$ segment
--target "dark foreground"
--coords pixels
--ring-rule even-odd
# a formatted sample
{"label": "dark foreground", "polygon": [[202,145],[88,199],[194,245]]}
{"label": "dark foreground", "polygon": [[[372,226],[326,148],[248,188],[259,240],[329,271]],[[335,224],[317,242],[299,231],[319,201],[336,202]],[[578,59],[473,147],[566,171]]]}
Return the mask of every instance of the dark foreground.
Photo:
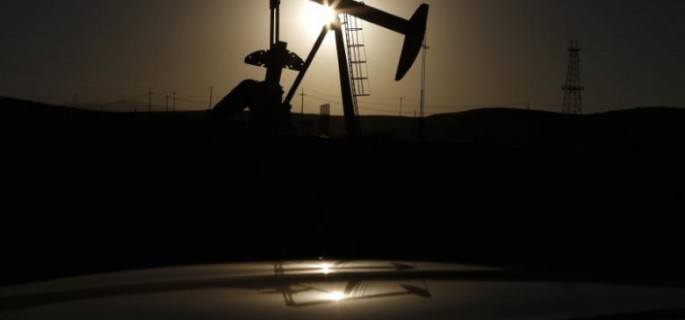
{"label": "dark foreground", "polygon": [[[336,259],[355,258],[433,260],[578,270],[627,277],[654,277],[675,281],[685,280],[685,263],[681,262],[683,197],[685,117],[679,109],[645,122],[645,115],[615,114],[580,121],[527,113],[525,130],[503,129],[501,125],[521,114],[508,116],[506,111],[460,116],[443,135],[456,134],[459,139],[433,138],[429,141],[409,141],[381,135],[352,139],[326,138],[298,135],[259,137],[246,132],[242,123],[219,129],[209,126],[205,119],[194,114],[160,115],[106,114],[54,108],[4,101],[7,112],[3,120],[3,201],[0,285],[77,274],[168,265],[240,261],[325,258]],[[591,122],[592,130],[579,130]],[[635,117],[623,122],[620,117]]]}

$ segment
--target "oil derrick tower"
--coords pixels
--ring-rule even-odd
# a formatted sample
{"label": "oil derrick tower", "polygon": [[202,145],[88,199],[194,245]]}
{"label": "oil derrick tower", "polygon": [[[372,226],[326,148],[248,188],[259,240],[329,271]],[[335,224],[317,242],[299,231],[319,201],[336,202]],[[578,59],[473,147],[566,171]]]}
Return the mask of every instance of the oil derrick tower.
{"label": "oil derrick tower", "polygon": [[370,87],[367,61],[362,24],[357,18],[348,14],[342,14],[342,24],[344,27],[350,75],[350,80],[355,114],[359,116],[358,97],[370,95]]}
{"label": "oil derrick tower", "polygon": [[564,92],[562,111],[563,113],[572,114],[582,114],[582,91],[585,89],[581,86],[580,77],[580,47],[576,41],[571,41],[568,48],[569,56],[566,83],[562,88]]}

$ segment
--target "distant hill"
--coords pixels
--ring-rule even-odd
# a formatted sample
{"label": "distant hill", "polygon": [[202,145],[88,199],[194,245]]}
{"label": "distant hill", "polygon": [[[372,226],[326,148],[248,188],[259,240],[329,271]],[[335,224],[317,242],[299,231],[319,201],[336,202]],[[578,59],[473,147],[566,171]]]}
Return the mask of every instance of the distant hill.
{"label": "distant hill", "polygon": [[138,139],[153,139],[160,135],[177,134],[182,134],[192,128],[201,128],[206,112],[185,112],[173,113],[155,112],[151,113],[143,112],[104,112],[93,110],[51,105],[9,98],[0,98],[0,124],[2,130],[9,133],[8,137],[16,139],[38,141],[82,141],[96,139],[107,139],[112,141]]}
{"label": "distant hill", "polygon": [[50,113],[79,112],[89,112],[86,110],[73,108],[64,106],[60,106],[24,100],[5,97],[0,97],[0,110],[5,114],[10,116],[15,115],[19,116],[31,114]]}
{"label": "distant hill", "polygon": [[[574,148],[600,148],[609,144],[622,146],[679,148],[685,144],[685,109],[672,107],[642,107],[639,108],[586,115],[570,115],[552,112],[530,110],[501,108],[479,109],[456,113],[442,114],[430,116],[425,119],[425,139],[433,141],[497,144],[517,147]],[[385,139],[414,141],[418,139],[418,119],[412,118],[377,116],[364,116],[360,121],[363,133]],[[344,120],[340,117],[333,117],[333,135],[340,135],[344,133]]]}
{"label": "distant hill", "polygon": [[98,117],[97,113],[89,110],[79,109],[62,106],[58,106],[9,98],[0,97],[0,104],[1,124],[5,130],[10,128],[23,129],[47,126],[53,126],[68,125],[68,123],[76,121],[86,123],[98,122],[92,117]]}
{"label": "distant hill", "polygon": [[[609,146],[625,148],[651,148],[682,149],[685,144],[685,109],[670,107],[643,107],[633,109],[586,115],[569,115],[551,112],[502,108],[480,109],[456,113],[433,115],[425,119],[425,139],[431,141],[489,144],[516,147],[568,148],[574,149],[591,148],[599,149]],[[91,111],[43,104],[8,98],[0,98],[0,105],[6,126],[17,125],[23,127],[60,127],[72,130],[80,128],[90,130],[89,134],[97,133],[97,129],[108,128],[129,128],[148,129],[152,131],[167,130],[189,130],[202,131],[207,124],[205,111],[168,113],[164,112],[115,113]],[[379,116],[364,116],[359,119],[363,135],[377,139],[392,141],[418,141],[418,118]],[[296,129],[303,132],[317,133],[318,115],[294,115],[292,120]],[[344,136],[344,118],[333,115],[330,119],[330,136]],[[114,108],[147,109],[141,102],[133,100],[127,101],[122,100],[108,105],[106,109]],[[244,120],[236,119],[236,128],[245,128]]]}
{"label": "distant hill", "polygon": [[[125,99],[100,104],[96,104],[89,106],[89,109],[105,111],[118,112],[133,112],[138,111],[143,112],[147,111],[150,107],[148,103],[136,100]],[[153,111],[157,111],[164,110],[164,108],[154,104],[151,107]]]}
{"label": "distant hill", "polygon": [[685,108],[654,107],[652,108],[641,108],[586,115],[567,115],[558,113],[512,109],[483,109],[454,114],[435,115],[427,120],[427,133],[429,138],[509,144],[507,145],[558,147],[558,146],[587,147],[610,144],[642,146],[649,144],[662,146],[679,147],[677,142],[681,143],[685,137]]}

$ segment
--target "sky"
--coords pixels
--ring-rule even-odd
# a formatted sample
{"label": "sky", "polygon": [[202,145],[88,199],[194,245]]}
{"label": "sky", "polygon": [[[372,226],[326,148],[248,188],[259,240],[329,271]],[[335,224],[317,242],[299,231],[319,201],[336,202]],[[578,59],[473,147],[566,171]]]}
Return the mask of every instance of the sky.
{"label": "sky", "polygon": [[[581,76],[585,113],[654,105],[685,106],[685,0],[366,0],[366,4],[407,19],[422,2],[430,5],[427,39],[427,114],[461,111],[481,107],[513,107],[560,111],[567,66],[569,41],[577,40],[581,48]],[[0,95],[50,103],[107,108],[111,103],[124,100],[148,104],[147,92],[152,88],[154,104],[159,108],[166,106],[167,97],[176,92],[178,110],[200,110],[209,108],[210,90],[214,104],[244,79],[264,79],[265,69],[243,64],[244,57],[254,51],[267,49],[269,36],[268,0],[7,0],[0,3]],[[419,60],[401,82],[393,81],[404,36],[369,23],[363,23],[371,96],[360,98],[360,114],[398,115],[401,101],[403,116],[413,116],[419,105],[421,64]],[[305,113],[316,113],[322,103],[330,103],[334,113],[341,114],[340,93],[332,32],[327,38],[303,83]],[[281,0],[281,40],[286,41],[290,50],[305,59],[320,29],[305,13],[313,3],[307,0]],[[296,74],[286,69],[281,83],[287,92]],[[302,100],[298,95],[292,105],[294,110],[300,112]]]}

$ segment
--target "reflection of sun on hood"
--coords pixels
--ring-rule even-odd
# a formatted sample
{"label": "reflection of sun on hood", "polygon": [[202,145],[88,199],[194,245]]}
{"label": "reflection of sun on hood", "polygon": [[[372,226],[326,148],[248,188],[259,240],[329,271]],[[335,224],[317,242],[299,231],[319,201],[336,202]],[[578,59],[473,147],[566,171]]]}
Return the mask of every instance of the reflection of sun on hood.
{"label": "reflection of sun on hood", "polygon": [[596,316],[610,314],[608,319],[627,314],[685,316],[685,289],[678,287],[663,287],[641,283],[612,283],[598,278],[550,272],[512,270],[433,263],[315,261],[195,266],[135,271],[66,279],[0,289],[0,314],[10,319],[19,313],[22,319],[41,318],[49,314],[60,317],[97,318],[99,314],[115,315],[125,319],[142,315],[152,319],[181,314],[193,319],[222,318],[278,318],[288,315],[301,319],[326,317],[355,318],[361,314],[395,319],[466,318],[569,318],[592,319]]}

